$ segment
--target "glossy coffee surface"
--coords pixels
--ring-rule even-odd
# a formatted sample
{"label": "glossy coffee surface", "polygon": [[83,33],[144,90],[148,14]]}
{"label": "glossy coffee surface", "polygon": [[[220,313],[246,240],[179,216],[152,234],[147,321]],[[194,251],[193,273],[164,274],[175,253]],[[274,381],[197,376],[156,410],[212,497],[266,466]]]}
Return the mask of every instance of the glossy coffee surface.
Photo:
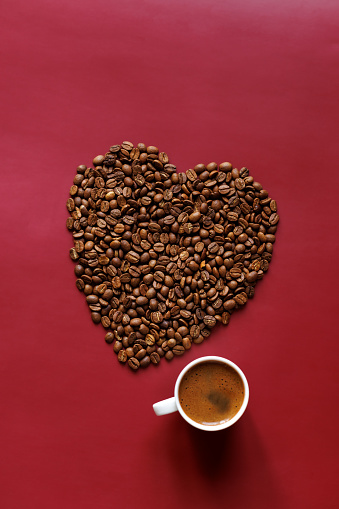
{"label": "glossy coffee surface", "polygon": [[231,367],[216,361],[206,361],[192,367],[184,376],[179,387],[179,398],[180,404],[184,412],[193,420],[198,423],[206,425],[217,425],[228,421],[234,417],[240,409],[244,400],[244,386],[241,378],[237,372]]}

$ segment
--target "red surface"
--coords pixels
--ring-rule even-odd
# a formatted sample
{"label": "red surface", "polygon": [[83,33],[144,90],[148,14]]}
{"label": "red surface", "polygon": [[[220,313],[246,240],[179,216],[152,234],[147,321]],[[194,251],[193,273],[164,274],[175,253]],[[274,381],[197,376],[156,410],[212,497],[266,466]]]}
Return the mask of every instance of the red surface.
{"label": "red surface", "polygon": [[[181,0],[158,2],[154,0],[115,2],[108,0],[84,1],[3,0],[0,36],[2,101],[1,116],[1,262],[2,272],[0,365],[1,383],[0,406],[0,505],[2,509],[64,509],[231,507],[237,509],[338,508],[337,474],[338,440],[338,326],[338,151],[339,6],[334,0],[289,1]],[[78,164],[90,164],[93,157],[123,140],[158,145],[182,171],[200,162],[229,160],[237,167],[245,166],[278,203],[281,222],[273,260],[267,277],[258,285],[256,297],[223,329],[219,328],[205,344],[193,348],[183,357],[136,374],[120,365],[105,341],[103,329],[92,324],[83,298],[74,285],[73,264],[68,256],[72,238],[65,228],[68,191]],[[153,413],[152,402],[171,396],[178,372],[191,360],[209,354],[226,356],[242,367],[250,383],[250,403],[244,417],[229,431],[208,434],[191,428],[176,414],[158,419]]]}

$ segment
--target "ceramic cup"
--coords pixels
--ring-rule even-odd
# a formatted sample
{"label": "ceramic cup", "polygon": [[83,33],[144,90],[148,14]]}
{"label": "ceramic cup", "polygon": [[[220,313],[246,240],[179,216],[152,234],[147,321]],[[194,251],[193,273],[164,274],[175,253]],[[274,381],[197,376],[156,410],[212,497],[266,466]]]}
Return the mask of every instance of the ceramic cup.
{"label": "ceramic cup", "polygon": [[[245,411],[249,400],[249,388],[247,380],[241,369],[231,361],[222,357],[214,356],[206,356],[197,359],[188,364],[180,373],[176,381],[174,392],[174,397],[169,398],[156,403],[152,406],[157,417],[178,411],[183,418],[191,425],[199,429],[209,431],[218,431],[229,427],[239,420]],[[186,414],[181,405],[179,399],[179,389],[182,379],[189,369],[199,364],[208,362],[213,362],[222,363],[234,369],[242,380],[244,388],[244,396],[243,401],[239,409],[235,415],[227,421],[208,425],[197,422],[192,419]]]}

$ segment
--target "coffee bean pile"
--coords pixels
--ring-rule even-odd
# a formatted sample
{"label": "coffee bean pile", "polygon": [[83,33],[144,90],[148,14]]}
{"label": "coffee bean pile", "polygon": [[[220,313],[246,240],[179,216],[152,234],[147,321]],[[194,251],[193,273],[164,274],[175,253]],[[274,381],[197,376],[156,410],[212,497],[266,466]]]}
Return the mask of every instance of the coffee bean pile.
{"label": "coffee bean pile", "polygon": [[74,245],[70,251],[71,258],[75,263],[76,286],[85,295],[94,324],[101,323],[107,332],[105,339],[112,347],[121,363],[127,363],[132,370],[159,363],[163,357],[169,361],[175,356],[181,356],[194,344],[203,343],[217,323],[228,324],[232,313],[253,297],[256,284],[268,269],[271,259],[278,221],[277,206],[266,190],[250,176],[247,168],[235,169],[229,162],[200,164],[184,173],[178,173],[166,154],[154,146],[136,145],[126,141],[119,145],[113,145],[106,154],[94,158],[93,167],[79,166],[66,204],[70,215],[67,220],[67,228],[73,233]]}

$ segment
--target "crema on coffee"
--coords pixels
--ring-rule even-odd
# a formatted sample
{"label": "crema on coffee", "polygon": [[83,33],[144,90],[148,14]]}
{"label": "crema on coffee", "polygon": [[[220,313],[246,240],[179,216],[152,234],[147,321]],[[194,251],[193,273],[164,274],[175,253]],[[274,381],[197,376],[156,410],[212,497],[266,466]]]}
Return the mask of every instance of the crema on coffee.
{"label": "crema on coffee", "polygon": [[234,417],[241,408],[244,400],[245,388],[242,380],[238,373],[232,367],[220,362],[214,361],[207,361],[195,365],[185,373],[179,387],[179,399],[181,407],[188,417],[198,423],[205,425],[217,425],[228,421]]}

